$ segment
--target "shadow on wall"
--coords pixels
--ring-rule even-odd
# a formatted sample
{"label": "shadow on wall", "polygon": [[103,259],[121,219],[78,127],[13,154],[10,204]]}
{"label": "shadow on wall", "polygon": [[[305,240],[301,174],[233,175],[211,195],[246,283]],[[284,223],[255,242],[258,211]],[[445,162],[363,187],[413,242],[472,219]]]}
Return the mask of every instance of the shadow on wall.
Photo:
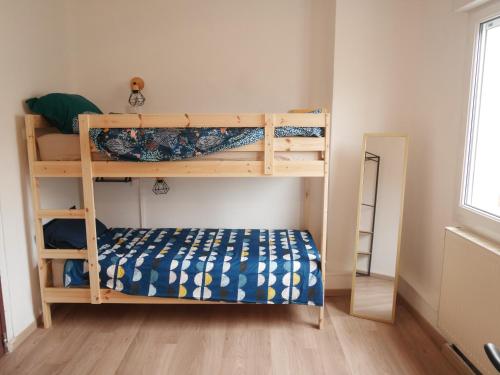
{"label": "shadow on wall", "polygon": [[329,257],[327,268],[333,278],[328,284],[329,288],[339,289],[350,288],[354,261],[354,245],[356,233],[356,216],[360,178],[361,150],[363,133],[359,131],[359,136],[350,136],[348,140],[344,138],[343,143],[335,142],[336,136],[335,120],[332,124],[333,130],[333,153],[331,163],[332,172],[331,179],[329,210],[328,239]]}
{"label": "shadow on wall", "polygon": [[[440,226],[434,215],[429,216],[419,215],[415,215],[415,212],[433,212],[435,209],[433,200],[420,198],[432,195],[432,184],[438,171],[433,166],[436,155],[417,137],[411,137],[409,144],[408,171],[404,207],[402,230],[400,260],[400,276],[411,282],[414,276],[426,274],[426,267],[434,261],[427,251],[421,251],[422,244],[427,244],[433,241],[431,233],[433,228]],[[438,240],[444,244],[444,229]],[[439,259],[439,269],[442,262],[444,252]],[[415,262],[415,256],[418,256],[420,262]],[[421,168],[422,165],[428,166],[425,168]]]}
{"label": "shadow on wall", "polygon": [[35,255],[36,248],[34,242],[35,235],[34,224],[34,219],[32,211],[29,170],[27,154],[26,137],[24,116],[16,115],[15,119],[16,129],[16,136],[18,145],[19,157],[19,168],[22,172],[19,174],[23,206],[22,208],[24,221],[25,240],[28,253],[28,259],[30,272],[29,276],[30,280],[34,317],[40,316],[41,297],[38,292],[40,288],[38,273],[37,257]]}

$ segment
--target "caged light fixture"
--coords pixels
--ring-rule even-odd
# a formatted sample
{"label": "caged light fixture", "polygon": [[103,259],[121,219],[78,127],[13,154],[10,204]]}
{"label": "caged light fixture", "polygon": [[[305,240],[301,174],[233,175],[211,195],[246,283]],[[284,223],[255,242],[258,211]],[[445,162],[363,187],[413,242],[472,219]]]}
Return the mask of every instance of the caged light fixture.
{"label": "caged light fixture", "polygon": [[152,190],[154,194],[159,195],[164,195],[168,193],[170,189],[164,178],[156,178],[156,180],[153,186]]}
{"label": "caged light fixture", "polygon": [[146,99],[142,93],[141,91],[144,89],[144,80],[139,77],[135,77],[130,80],[131,93],[129,97],[129,104],[133,107],[139,107],[144,105]]}

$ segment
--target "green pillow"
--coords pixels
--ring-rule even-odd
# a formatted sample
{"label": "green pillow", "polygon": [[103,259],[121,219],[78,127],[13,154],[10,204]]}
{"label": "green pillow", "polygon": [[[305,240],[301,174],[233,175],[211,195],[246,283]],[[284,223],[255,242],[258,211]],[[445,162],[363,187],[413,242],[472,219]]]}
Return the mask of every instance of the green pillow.
{"label": "green pillow", "polygon": [[78,133],[78,114],[93,113],[102,114],[99,108],[87,99],[79,95],[74,94],[52,93],[38,98],[33,98],[26,100],[26,102],[31,111],[42,116],[47,119],[50,124],[56,127],[63,133],[69,134],[74,133]]}

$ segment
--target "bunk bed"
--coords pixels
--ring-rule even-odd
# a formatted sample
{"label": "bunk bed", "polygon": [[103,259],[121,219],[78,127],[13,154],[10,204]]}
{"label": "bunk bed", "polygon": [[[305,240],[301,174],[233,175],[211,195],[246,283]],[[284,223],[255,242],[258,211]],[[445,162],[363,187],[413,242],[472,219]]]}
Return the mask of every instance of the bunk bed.
{"label": "bunk bed", "polygon": [[[79,157],[43,157],[38,140],[51,128],[40,115],[26,115],[25,119],[30,173],[35,220],[36,241],[44,327],[48,328],[52,325],[50,305],[58,303],[134,303],[157,304],[232,303],[294,303],[319,306],[318,324],[321,329],[324,317],[324,298],[329,162],[330,115],[326,113],[311,113],[299,111],[294,113],[274,114],[114,114],[106,115],[84,114],[79,116]],[[321,233],[318,249],[307,230],[159,228],[152,229],[114,228],[105,235],[97,237],[93,179],[101,177],[257,177],[268,178],[277,177],[321,178],[323,191],[321,215]],[[147,162],[115,160],[102,156],[94,145],[91,137],[92,129],[144,129],[149,128],[261,128],[264,132],[264,140],[214,154],[184,160]],[[81,178],[83,193],[82,209],[45,209],[41,207],[39,185],[40,178],[61,177]],[[52,218],[85,219],[87,247],[83,249],[48,249],[44,243],[43,221]],[[321,137],[275,137],[275,130],[281,127],[321,128]],[[54,287],[51,278],[51,262],[58,259],[67,260],[65,273],[68,287]],[[280,284],[270,288],[276,281],[269,268],[275,269],[283,277]],[[147,282],[141,283],[137,275],[147,274]],[[310,192],[307,187],[305,192],[306,206]],[[251,289],[245,289],[241,283],[251,285]],[[238,270],[231,277],[230,268]],[[267,267],[266,278],[260,274]],[[148,268],[140,268],[147,262]],[[172,272],[176,266],[179,273]],[[251,271],[244,273],[247,266]],[[296,155],[310,155],[304,158]]]}

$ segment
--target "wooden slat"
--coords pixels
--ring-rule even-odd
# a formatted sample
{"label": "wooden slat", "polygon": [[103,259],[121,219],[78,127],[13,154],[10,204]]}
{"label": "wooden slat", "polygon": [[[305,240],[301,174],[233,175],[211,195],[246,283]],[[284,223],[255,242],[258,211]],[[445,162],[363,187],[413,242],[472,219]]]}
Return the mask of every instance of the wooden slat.
{"label": "wooden slat", "polygon": [[156,177],[160,176],[169,177],[227,177],[236,176],[238,177],[263,175],[263,161],[175,161],[148,163],[126,162],[111,162],[104,161],[100,162],[92,162],[95,177],[121,177],[125,176],[134,177]]}
{"label": "wooden slat", "polygon": [[24,116],[26,117],[26,121],[28,121],[27,119],[29,116],[30,120],[29,121],[31,122],[34,128],[49,128],[52,126],[40,115],[30,115],[32,114]]}
{"label": "wooden slat", "polygon": [[39,281],[41,290],[42,312],[44,327],[49,328],[52,324],[52,322],[50,306],[45,297],[44,293],[44,289],[48,284],[48,264],[46,260],[42,258],[41,254],[44,247],[44,240],[42,220],[38,215],[40,211],[39,180],[34,173],[34,164],[37,159],[37,155],[35,133],[35,126],[36,118],[33,116],[27,116],[25,120],[27,141],[28,159],[30,174],[32,200],[35,216],[35,238],[38,255],[38,261]]}
{"label": "wooden slat", "polygon": [[37,215],[38,218],[67,218],[72,219],[85,218],[85,211],[80,209],[53,210],[47,209],[39,209]]}
{"label": "wooden slat", "polygon": [[127,295],[113,290],[107,289],[102,289],[103,301],[105,303],[124,303],[147,304],[231,304],[231,302],[217,301],[203,301],[187,299],[171,298],[165,298],[153,297],[141,296]]}
{"label": "wooden slat", "polygon": [[[160,176],[169,177],[254,177],[263,176],[263,161],[194,161],[178,161],[147,163],[112,161],[97,161],[92,163],[94,177],[156,177]],[[278,167],[280,176],[286,175],[287,171],[293,176],[302,176],[319,177],[323,176],[322,167],[318,168],[318,164],[323,166],[323,161],[281,161],[275,160],[275,174]],[[35,173],[35,177],[81,177],[81,173],[75,173],[80,167],[80,162],[51,162],[49,163],[61,163],[60,167],[56,165],[42,166]],[[68,175],[68,163],[72,163],[71,168],[76,171]],[[310,171],[304,170],[309,166],[313,169]],[[37,162],[41,164],[49,162]]]}
{"label": "wooden slat", "polygon": [[299,152],[304,151],[325,151],[325,142],[324,138],[320,137],[315,138],[311,137],[289,137],[285,138],[274,138],[274,151],[295,151]]}
{"label": "wooden slat", "polygon": [[[114,162],[100,161],[92,163],[93,169],[93,175],[96,177],[156,177],[160,176],[167,177],[251,177],[266,176],[264,173],[264,161],[179,161],[148,163],[126,162]],[[324,170],[324,161],[280,161],[276,160],[274,163],[274,174],[267,177],[277,176],[314,177],[319,177],[323,176]]]}
{"label": "wooden slat", "polygon": [[96,220],[93,181],[89,127],[89,116],[79,116],[80,140],[80,145],[82,174],[83,196],[84,200],[85,220],[87,247],[88,262],[89,268],[89,277],[91,292],[91,303],[101,303],[98,260],[98,253],[96,227]]}
{"label": "wooden slat", "polygon": [[97,128],[124,128],[128,127],[139,128],[180,128],[191,127],[195,128],[204,127],[264,127],[264,114],[187,114],[152,114],[130,115],[88,115],[90,118],[90,127]]}
{"label": "wooden slat", "polygon": [[43,249],[41,252],[41,257],[44,259],[87,259],[87,250],[65,249]]}
{"label": "wooden slat", "polygon": [[275,114],[276,118],[275,126],[279,127],[280,126],[311,127],[325,127],[326,121],[327,113],[313,114],[315,113],[288,113],[284,114]]}
{"label": "wooden slat", "polygon": [[81,165],[80,161],[35,161],[33,164],[33,170],[32,175],[35,177],[81,177]]}
{"label": "wooden slat", "polygon": [[277,176],[284,177],[288,176],[291,177],[323,177],[324,173],[324,161],[280,161],[276,160],[274,163],[274,172],[273,176]]}
{"label": "wooden slat", "polygon": [[187,126],[194,127],[263,127],[265,124],[264,114],[187,114],[186,117],[190,120]]}
{"label": "wooden slat", "polygon": [[[232,304],[231,302],[215,301],[203,301],[187,299],[171,298],[165,298],[141,296],[128,295],[109,289],[100,289],[100,294],[102,297],[102,303],[120,303],[143,304]],[[90,303],[90,289],[86,288],[60,288],[50,287],[43,289],[47,299],[50,303]]]}
{"label": "wooden slat", "polygon": [[[274,138],[274,151],[279,152],[296,152],[319,151],[324,151],[325,147],[324,137],[283,137],[281,138]],[[245,152],[250,151],[263,152],[265,148],[263,140],[251,144],[227,150],[222,152]]]}
{"label": "wooden slat", "polygon": [[43,291],[45,295],[46,300],[50,303],[90,303],[91,301],[90,289],[82,288],[59,288],[51,287],[49,288],[44,288]]}
{"label": "wooden slat", "polygon": [[275,114],[266,114],[265,119],[265,123],[266,123],[265,127],[264,150],[264,175],[272,175],[274,171],[274,134]]}
{"label": "wooden slat", "polygon": [[[265,114],[206,114],[186,113],[184,114],[124,114],[102,115],[79,115],[83,118],[88,118],[90,128],[169,128],[174,127],[178,128],[189,127],[265,127]],[[299,113],[287,113],[283,114],[274,114],[276,117],[276,126],[319,127],[325,127],[325,114]]]}
{"label": "wooden slat", "polygon": [[[325,146],[323,168],[324,168],[323,172],[324,176],[323,181],[323,195],[322,218],[322,227],[320,248],[321,256],[321,268],[323,285],[326,285],[326,266],[327,244],[328,218],[329,177],[330,145],[330,130],[331,126],[329,113],[325,115],[325,136],[324,138]],[[324,307],[321,306],[319,315],[318,324],[320,330],[323,326],[324,318]]]}
{"label": "wooden slat", "polygon": [[137,128],[141,126],[141,121],[139,115],[135,114],[114,114],[110,115],[79,115],[79,122],[89,122],[89,128]]}

